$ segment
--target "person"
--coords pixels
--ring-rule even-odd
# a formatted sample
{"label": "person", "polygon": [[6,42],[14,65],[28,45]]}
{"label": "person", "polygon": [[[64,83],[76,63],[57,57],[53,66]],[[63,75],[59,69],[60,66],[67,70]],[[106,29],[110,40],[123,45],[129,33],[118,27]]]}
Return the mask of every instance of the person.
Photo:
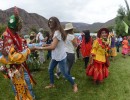
{"label": "person", "polygon": [[[44,45],[46,40],[44,40],[44,38],[42,34],[43,30],[44,29],[40,28],[38,34],[36,36],[36,40],[39,44],[40,46]],[[45,50],[39,50],[39,59],[40,63],[44,63],[45,62],[44,51]]]}
{"label": "person", "polygon": [[14,91],[15,96],[15,100],[31,100],[35,99],[35,96],[33,92],[31,83],[32,81],[35,85],[36,83],[33,79],[31,75],[27,65],[26,63],[27,57],[30,53],[30,49],[26,47],[28,46],[27,45],[23,43],[21,37],[20,39],[19,33],[22,27],[22,21],[19,15],[17,8],[15,8],[14,13],[14,15],[13,15],[9,18],[8,25],[5,32],[2,34],[3,40],[3,47],[1,51],[2,52],[2,56],[0,58],[0,63],[2,63],[4,65],[2,69],[2,71],[3,71],[7,73],[5,74],[11,81],[12,86]]}
{"label": "person", "polygon": [[[51,33],[50,35],[48,31],[46,31],[46,39],[47,37],[46,44],[49,45],[50,45],[52,41],[52,38]],[[48,50],[46,57],[47,57],[47,59],[48,61],[50,57],[51,59],[51,50]]]}
{"label": "person", "polygon": [[[75,61],[75,47],[79,46],[78,45],[76,37],[74,36],[74,32],[73,31],[74,27],[73,27],[72,23],[68,23],[65,25],[65,29],[64,29],[67,35],[66,42],[65,40],[66,44],[65,46],[66,48],[67,58],[68,72],[69,76],[70,75],[72,67]],[[71,77],[74,79],[75,79],[75,77]]]}
{"label": "person", "polygon": [[[30,37],[30,43],[28,45],[36,43],[36,33],[35,32],[31,32]],[[38,59],[38,55],[39,57],[38,52],[38,51],[35,50],[31,52],[30,57],[31,59],[32,57],[32,60]]]}
{"label": "person", "polygon": [[113,61],[114,61],[114,57],[117,56],[116,47],[115,48],[116,43],[114,34],[112,33],[109,34],[110,42],[110,56],[112,60]]}
{"label": "person", "polygon": [[120,36],[119,37],[120,47],[122,44],[123,38]]}
{"label": "person", "polygon": [[108,77],[109,72],[108,71],[109,64],[108,55],[109,46],[109,42],[107,38],[108,38],[109,30],[106,28],[101,28],[98,32],[97,36],[98,38],[94,41],[91,52],[90,64],[88,66],[86,70],[86,74],[89,76],[92,76],[94,81],[94,83],[102,83],[104,78]]}
{"label": "person", "polygon": [[81,53],[84,60],[85,68],[85,70],[88,64],[91,51],[92,47],[92,39],[90,35],[90,31],[88,30],[84,30],[83,33],[85,35],[82,35],[81,50]]}
{"label": "person", "polygon": [[36,43],[36,33],[32,31],[30,35],[30,44],[35,43]]}
{"label": "person", "polygon": [[51,45],[44,47],[39,47],[39,49],[48,50],[52,50],[52,56],[49,67],[50,83],[51,84],[45,87],[46,88],[51,88],[55,87],[54,82],[54,72],[53,72],[55,67],[56,67],[58,63],[59,65],[59,67],[61,72],[66,79],[70,82],[73,87],[73,91],[76,92],[78,91],[78,89],[77,85],[72,78],[68,73],[67,68],[67,64],[66,59],[67,55],[65,49],[65,45],[66,35],[60,23],[59,19],[55,17],[51,17],[48,21],[48,25],[52,33],[53,41],[51,44]]}
{"label": "person", "polygon": [[116,41],[116,47],[118,53],[120,48],[120,43],[119,36],[117,36]]}
{"label": "person", "polygon": [[128,42],[127,37],[124,37],[122,43],[122,55],[125,59],[126,56],[124,55],[128,54]]}

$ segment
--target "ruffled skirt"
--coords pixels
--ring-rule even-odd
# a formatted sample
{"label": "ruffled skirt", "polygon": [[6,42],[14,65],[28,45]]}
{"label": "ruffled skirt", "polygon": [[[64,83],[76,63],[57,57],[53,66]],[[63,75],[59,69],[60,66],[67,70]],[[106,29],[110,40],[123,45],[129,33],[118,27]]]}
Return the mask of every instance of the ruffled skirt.
{"label": "ruffled skirt", "polygon": [[91,76],[93,77],[94,81],[101,81],[102,82],[104,78],[107,78],[109,74],[108,68],[105,63],[98,62],[94,61],[93,64],[89,64],[86,70],[86,75]]}

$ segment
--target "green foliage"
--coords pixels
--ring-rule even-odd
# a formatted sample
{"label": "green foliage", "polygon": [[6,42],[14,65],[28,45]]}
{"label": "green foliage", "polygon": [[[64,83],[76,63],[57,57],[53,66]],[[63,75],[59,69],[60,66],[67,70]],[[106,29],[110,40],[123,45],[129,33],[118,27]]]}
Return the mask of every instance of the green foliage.
{"label": "green foliage", "polygon": [[114,29],[114,26],[110,26],[106,28],[110,29],[108,30],[111,31]]}
{"label": "green foliage", "polygon": [[117,15],[121,21],[122,20],[123,20],[126,15],[126,11],[124,7],[120,6],[120,8],[118,10],[118,15]]}
{"label": "green foliage", "polygon": [[[126,4],[126,8],[124,8],[124,7],[120,6],[120,8],[118,9],[118,13],[116,18],[116,25],[115,25],[115,30],[116,30],[117,35],[125,36],[125,35],[128,35],[127,33],[125,33],[125,27],[123,23],[123,20],[130,27],[130,10],[129,10],[129,6],[127,0],[124,0]],[[127,32],[130,34],[130,31]],[[126,8],[127,8],[127,9]]]}
{"label": "green foliage", "polygon": [[42,65],[39,60],[38,57],[39,56],[38,52],[34,51],[36,52],[32,52],[30,55],[28,61],[27,59],[27,63],[29,66],[30,71],[36,71],[40,70],[40,69]]}
{"label": "green foliage", "polygon": [[123,36],[126,35],[125,32],[124,28],[125,28],[123,23],[122,22],[118,16],[116,19],[116,21],[115,30],[117,35],[119,36]]}

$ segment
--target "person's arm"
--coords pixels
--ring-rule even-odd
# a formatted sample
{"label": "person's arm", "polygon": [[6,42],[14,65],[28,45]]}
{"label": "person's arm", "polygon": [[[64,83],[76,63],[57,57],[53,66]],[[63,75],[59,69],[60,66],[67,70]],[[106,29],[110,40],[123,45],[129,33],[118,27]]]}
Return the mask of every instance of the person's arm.
{"label": "person's arm", "polygon": [[15,47],[13,41],[10,37],[5,37],[4,40],[4,49],[3,49],[5,53],[2,53],[4,57],[7,57],[8,61],[7,63],[6,61],[3,57],[4,60],[1,59],[0,62],[6,64],[13,64],[13,63],[17,64],[24,63],[22,62],[26,61],[27,57],[30,53],[30,49],[28,49],[28,48],[21,52],[17,52],[15,49]]}
{"label": "person's arm", "polygon": [[43,50],[54,50],[55,49],[57,45],[59,40],[55,37],[54,39],[53,37],[53,41],[49,46],[43,47],[36,47],[36,49]]}
{"label": "person's arm", "polygon": [[78,46],[77,39],[75,37],[72,41],[73,44],[76,48]]}
{"label": "person's arm", "polygon": [[46,42],[48,38],[49,37],[45,37],[42,41],[42,42]]}

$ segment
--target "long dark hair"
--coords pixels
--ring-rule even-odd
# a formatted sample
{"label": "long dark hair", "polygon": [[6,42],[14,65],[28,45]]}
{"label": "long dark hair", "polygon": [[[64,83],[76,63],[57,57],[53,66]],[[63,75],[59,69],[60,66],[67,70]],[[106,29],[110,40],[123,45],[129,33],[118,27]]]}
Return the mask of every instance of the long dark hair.
{"label": "long dark hair", "polygon": [[85,43],[88,43],[90,40],[91,39],[90,32],[89,30],[85,30],[83,31],[85,38]]}
{"label": "long dark hair", "polygon": [[[66,36],[65,32],[62,27],[58,18],[56,17],[51,17],[48,21],[48,26],[51,30],[52,34],[53,37],[55,31],[58,30],[60,31],[61,35],[61,36],[64,42],[66,40]],[[52,30],[52,28],[50,28],[49,22],[52,18],[53,22],[54,20],[55,26]]]}

